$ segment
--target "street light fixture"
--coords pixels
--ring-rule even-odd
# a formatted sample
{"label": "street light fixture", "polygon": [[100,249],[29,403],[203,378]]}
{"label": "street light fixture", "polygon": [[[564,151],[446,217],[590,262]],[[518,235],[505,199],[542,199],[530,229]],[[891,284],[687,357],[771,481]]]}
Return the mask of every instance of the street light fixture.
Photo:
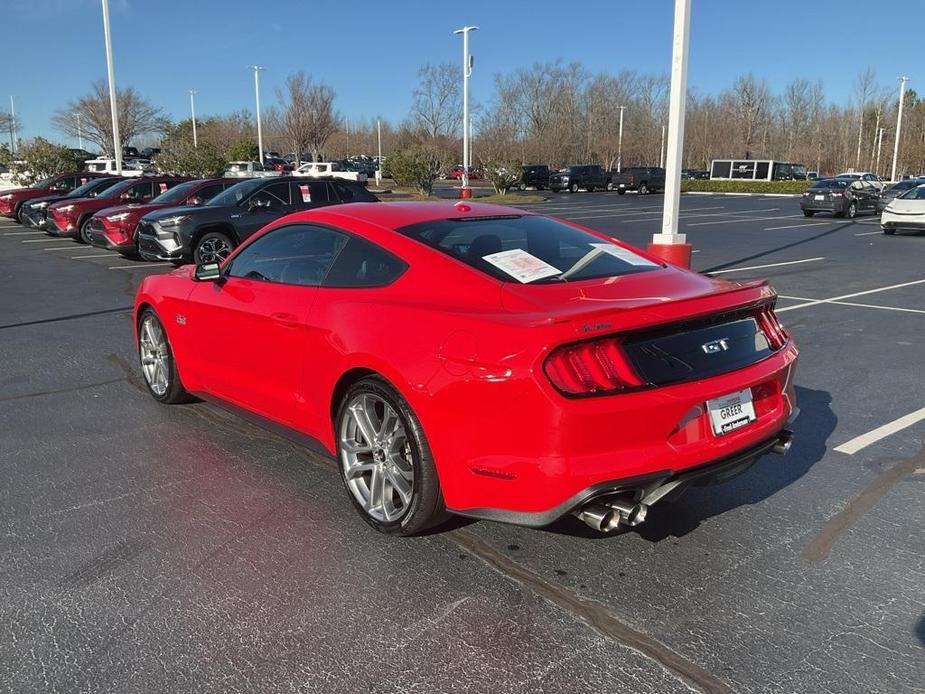
{"label": "street light fixture", "polygon": [[197,128],[194,95],[199,92],[195,90],[189,90],[190,102],[192,125],[192,131],[194,148],[198,148]]}
{"label": "street light fixture", "polygon": [[262,134],[260,103],[259,72],[265,69],[259,65],[248,66],[254,71],[255,89],[256,113],[256,117],[259,157],[260,164],[263,165],[264,161],[264,154]]}
{"label": "street light fixture", "polygon": [[897,123],[894,141],[894,147],[891,176],[891,181],[896,181],[896,177],[898,160],[903,110],[904,105],[905,85],[909,78],[903,75],[900,79],[900,92],[897,119]]}
{"label": "street light fixture", "polygon": [[104,30],[104,37],[110,98],[113,142],[116,174],[121,176],[122,170],[122,159],[121,140],[119,132],[119,127],[117,97],[115,82],[111,40],[109,13],[109,0],[102,0],[102,6]]}
{"label": "street light fixture", "polygon": [[469,185],[470,149],[469,97],[469,80],[472,70],[472,58],[469,52],[469,32],[478,30],[478,26],[468,26],[455,30],[454,34],[463,34],[463,159],[462,188],[467,190]]}

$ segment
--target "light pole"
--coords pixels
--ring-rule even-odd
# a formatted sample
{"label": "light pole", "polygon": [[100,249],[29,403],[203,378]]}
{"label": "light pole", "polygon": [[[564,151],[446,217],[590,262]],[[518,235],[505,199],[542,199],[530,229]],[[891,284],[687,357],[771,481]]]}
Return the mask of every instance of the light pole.
{"label": "light pole", "polygon": [[689,268],[692,248],[686,241],[686,235],[679,232],[680,180],[683,152],[683,140],[685,116],[690,28],[691,0],[675,0],[674,29],[669,110],[665,192],[662,231],[654,235],[648,251],[670,262]]}
{"label": "light pole", "polygon": [[462,189],[469,189],[469,137],[470,133],[469,116],[469,80],[472,70],[472,59],[469,53],[469,33],[479,28],[467,25],[460,29],[455,30],[454,34],[463,34],[463,158]]}
{"label": "light pole", "polygon": [[623,123],[625,106],[619,106],[619,119],[618,142],[617,169],[619,174],[622,170],[622,152],[623,130]]}
{"label": "light pole", "polygon": [[73,112],[73,114],[77,120],[77,129],[78,141],[79,149],[83,149],[82,137],[81,118],[81,112]]}
{"label": "light pole", "polygon": [[256,117],[259,157],[259,162],[262,166],[264,162],[264,153],[262,135],[262,130],[260,104],[259,74],[264,68],[257,65],[249,66],[254,71],[255,91],[256,113]]}
{"label": "light pole", "polygon": [[118,109],[111,41],[109,13],[109,0],[102,0],[102,5],[104,29],[104,37],[107,65],[112,125],[113,145],[116,173],[121,176],[122,170],[122,158],[121,141],[119,130]]}
{"label": "light pole", "polygon": [[9,123],[10,131],[10,147],[11,155],[16,153],[16,126],[14,98],[10,94],[10,119]]}
{"label": "light pole", "polygon": [[377,131],[378,153],[376,176],[376,184],[377,186],[381,185],[382,171],[382,154],[381,131],[381,123],[380,119],[377,119]]}
{"label": "light pole", "polygon": [[192,131],[194,148],[198,148],[197,128],[194,97],[197,92],[196,90],[189,90],[190,102],[192,125]]}
{"label": "light pole", "polygon": [[661,131],[660,161],[659,168],[664,168],[665,150],[665,140],[666,128],[663,124]]}
{"label": "light pole", "polygon": [[880,127],[878,131],[877,145],[876,154],[876,162],[874,171],[879,177],[879,172],[882,142],[883,138],[884,128]]}
{"label": "light pole", "polygon": [[900,78],[900,92],[897,119],[896,131],[894,141],[894,147],[891,176],[891,181],[896,181],[896,177],[901,131],[902,118],[904,103],[905,85],[908,79],[905,75]]}
{"label": "light pole", "polygon": [[349,142],[350,133],[349,128],[349,119],[345,116],[344,123],[345,121],[345,125],[346,145],[345,143],[346,156],[349,157],[349,151],[350,147]]}

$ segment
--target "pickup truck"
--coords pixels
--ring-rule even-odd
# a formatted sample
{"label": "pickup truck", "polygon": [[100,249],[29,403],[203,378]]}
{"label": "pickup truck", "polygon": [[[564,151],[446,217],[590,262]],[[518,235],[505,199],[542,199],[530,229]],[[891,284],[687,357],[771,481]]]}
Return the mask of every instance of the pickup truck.
{"label": "pickup truck", "polygon": [[[96,158],[84,161],[86,171],[104,175],[117,175],[116,164],[115,159],[103,158]],[[139,177],[145,175],[145,173],[152,173],[153,169],[147,168],[140,164],[126,161],[123,161],[121,175],[125,177]]]}
{"label": "pickup truck", "polygon": [[605,189],[606,185],[606,177],[601,165],[575,165],[568,167],[564,170],[551,174],[549,178],[549,188],[554,192],[565,190],[575,194],[581,187],[589,192]]}
{"label": "pickup truck", "polygon": [[320,177],[331,178],[338,178],[356,182],[366,186],[368,182],[368,177],[366,173],[362,172],[349,170],[343,165],[338,162],[309,162],[302,165],[295,170],[292,175],[298,177],[305,177],[316,178]]}
{"label": "pickup truck", "polygon": [[607,183],[607,190],[615,190],[622,195],[628,190],[635,190],[641,195],[652,193],[665,188],[665,169],[657,167],[630,167],[624,168],[621,172],[611,171]]}
{"label": "pickup truck", "polygon": [[223,173],[223,178],[243,178],[272,177],[281,175],[281,172],[272,169],[268,169],[259,162],[255,161],[234,161],[228,163]]}

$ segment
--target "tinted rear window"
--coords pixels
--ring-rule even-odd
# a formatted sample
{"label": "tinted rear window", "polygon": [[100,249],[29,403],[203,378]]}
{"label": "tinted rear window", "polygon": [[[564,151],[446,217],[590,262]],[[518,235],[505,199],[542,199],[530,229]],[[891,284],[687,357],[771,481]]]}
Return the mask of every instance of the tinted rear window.
{"label": "tinted rear window", "polygon": [[399,228],[398,232],[417,240],[491,276],[505,282],[544,283],[618,276],[653,270],[660,266],[635,252],[601,238],[547,217],[529,215],[482,218],[468,218],[431,221]]}
{"label": "tinted rear window", "polygon": [[851,183],[851,179],[822,179],[817,181],[812,185],[811,189],[831,189],[846,188]]}

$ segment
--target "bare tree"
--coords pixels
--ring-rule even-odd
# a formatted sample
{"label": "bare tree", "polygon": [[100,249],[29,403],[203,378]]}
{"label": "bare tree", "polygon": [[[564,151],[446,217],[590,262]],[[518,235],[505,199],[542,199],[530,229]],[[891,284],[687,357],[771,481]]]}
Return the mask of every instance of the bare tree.
{"label": "bare tree", "polygon": [[296,157],[301,158],[302,154],[310,150],[313,132],[312,93],[314,86],[310,78],[304,72],[300,71],[286,77],[285,91],[278,89],[276,91],[279,108],[275,118],[271,119],[282,136],[292,147]]}
{"label": "bare tree", "polygon": [[768,117],[771,104],[771,96],[766,84],[763,80],[757,80],[753,75],[749,74],[737,79],[733,85],[731,93],[731,105],[740,129],[745,158],[751,158],[756,137]]}
{"label": "bare tree", "polygon": [[333,106],[335,92],[330,86],[318,83],[312,83],[309,78],[305,91],[304,98],[307,105],[307,118],[306,143],[313,156],[313,160],[318,160],[328,140],[338,127],[339,117]]}
{"label": "bare tree", "polygon": [[855,169],[860,168],[860,163],[865,117],[865,112],[867,104],[877,89],[875,72],[869,66],[856,78],[854,89],[858,105],[858,127],[857,148],[855,160]]}
{"label": "bare tree", "polygon": [[[75,138],[80,133],[83,138],[98,145],[109,156],[113,156],[113,145],[111,111],[108,89],[105,83],[101,80],[94,83],[90,93],[74,101],[69,102],[66,107],[55,112],[51,119],[53,127],[60,132]],[[140,135],[165,132],[168,122],[160,110],[138,94],[131,86],[117,91],[117,102],[119,114],[120,146],[124,146]],[[80,130],[76,113],[80,114]]]}
{"label": "bare tree", "polygon": [[461,87],[458,67],[451,63],[447,62],[435,65],[427,64],[421,67],[418,73],[419,82],[412,95],[412,119],[419,128],[427,133],[434,140],[440,135],[448,136],[455,135],[461,126]]}

